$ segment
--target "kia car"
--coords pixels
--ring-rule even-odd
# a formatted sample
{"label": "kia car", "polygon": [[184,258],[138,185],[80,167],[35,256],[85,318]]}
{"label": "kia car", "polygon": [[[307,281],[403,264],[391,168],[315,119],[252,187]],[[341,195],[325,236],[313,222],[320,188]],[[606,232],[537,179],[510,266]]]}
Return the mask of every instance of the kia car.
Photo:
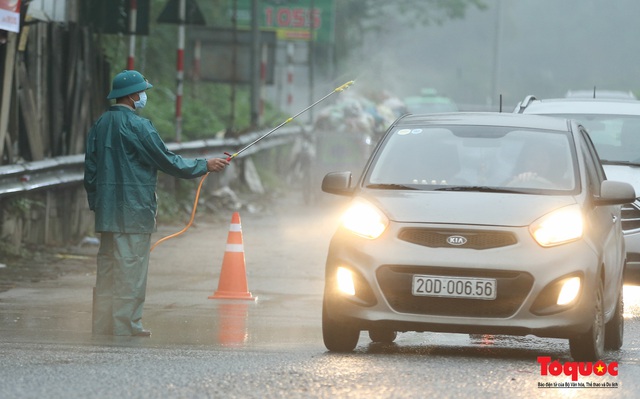
{"label": "kia car", "polygon": [[[576,119],[585,126],[596,148],[608,178],[628,182],[634,186],[636,192],[640,192],[640,101],[632,100],[619,100],[599,98],[567,99],[538,99],[534,96],[528,96],[514,108],[516,113],[529,114],[536,114]],[[622,226],[625,237],[627,253],[627,264],[625,283],[640,286],[640,200],[636,199],[633,203],[626,205],[622,208]]]}
{"label": "kia car", "polygon": [[395,121],[381,139],[357,181],[352,182],[351,171],[333,172],[323,177],[322,188],[325,192],[352,198],[330,243],[326,263],[322,313],[323,344],[331,351],[353,351],[364,331],[372,342],[393,343],[399,331],[440,332],[472,334],[529,335],[567,339],[573,359],[596,360],[608,349],[618,349],[622,346],[624,325],[622,292],[625,251],[619,208],[635,199],[635,191],[629,183],[607,180],[587,131],[576,121],[508,113],[461,113],[406,115]]}

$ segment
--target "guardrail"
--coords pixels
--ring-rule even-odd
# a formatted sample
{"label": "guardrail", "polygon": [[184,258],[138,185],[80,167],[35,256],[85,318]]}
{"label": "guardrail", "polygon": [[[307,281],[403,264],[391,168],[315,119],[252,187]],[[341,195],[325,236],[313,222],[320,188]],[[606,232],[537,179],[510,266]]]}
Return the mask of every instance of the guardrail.
{"label": "guardrail", "polygon": [[[64,156],[26,163],[0,166],[0,198],[18,195],[37,190],[49,189],[64,186],[82,184],[84,175],[84,154]],[[183,143],[167,143],[168,150],[186,157],[224,157],[223,152],[235,153],[269,131],[265,130],[246,134],[238,138],[197,140]],[[238,158],[245,157],[260,151],[292,142],[301,131],[301,126],[291,126],[282,128],[274,132],[267,138],[257,143],[239,155]]]}

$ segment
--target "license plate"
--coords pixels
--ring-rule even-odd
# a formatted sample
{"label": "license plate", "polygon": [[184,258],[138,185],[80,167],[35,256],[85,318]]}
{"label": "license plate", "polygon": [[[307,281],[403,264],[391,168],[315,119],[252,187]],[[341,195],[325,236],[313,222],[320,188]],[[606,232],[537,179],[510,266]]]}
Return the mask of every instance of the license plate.
{"label": "license plate", "polygon": [[412,285],[412,294],[415,296],[426,296],[456,298],[461,298],[491,300],[496,299],[496,292],[497,284],[495,279],[460,277],[449,277],[426,275],[414,275]]}

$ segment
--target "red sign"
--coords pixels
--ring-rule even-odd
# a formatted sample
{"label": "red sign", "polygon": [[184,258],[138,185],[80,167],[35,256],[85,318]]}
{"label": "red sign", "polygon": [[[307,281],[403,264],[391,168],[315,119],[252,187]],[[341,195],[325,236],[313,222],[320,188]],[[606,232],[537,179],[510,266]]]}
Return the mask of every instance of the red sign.
{"label": "red sign", "polygon": [[0,30],[3,30],[15,32],[19,32],[20,24],[20,0],[0,0]]}
{"label": "red sign", "polygon": [[[259,27],[262,29],[276,31],[278,39],[285,40],[297,40],[308,41],[312,39],[317,42],[330,43],[334,40],[334,32],[335,7],[334,0],[297,0],[293,2],[271,2],[263,1],[258,4]],[[237,13],[236,17],[238,25],[242,27],[249,27],[251,23],[251,0],[229,0],[229,13],[233,12],[235,6],[237,6]]]}

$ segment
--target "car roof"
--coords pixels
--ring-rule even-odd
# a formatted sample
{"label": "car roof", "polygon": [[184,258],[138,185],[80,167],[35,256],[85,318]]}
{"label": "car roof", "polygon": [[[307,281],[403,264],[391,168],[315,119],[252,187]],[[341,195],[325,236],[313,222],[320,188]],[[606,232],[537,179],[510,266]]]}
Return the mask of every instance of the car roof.
{"label": "car roof", "polygon": [[630,91],[608,90],[597,90],[569,90],[565,95],[566,98],[596,98],[600,99],[605,98],[612,99],[616,99],[637,100],[636,96]]}
{"label": "car roof", "polygon": [[571,99],[561,98],[555,99],[537,99],[532,101],[526,106],[522,112],[526,114],[603,114],[626,115],[640,115],[640,101],[634,100],[627,100],[594,98],[573,98]]}
{"label": "car roof", "polygon": [[446,125],[467,125],[490,126],[504,126],[526,128],[564,131],[568,131],[568,122],[564,119],[535,115],[528,115],[507,113],[489,112],[450,112],[452,113],[429,114],[409,114],[402,117],[394,124],[398,127],[407,126],[422,126],[431,124]]}

